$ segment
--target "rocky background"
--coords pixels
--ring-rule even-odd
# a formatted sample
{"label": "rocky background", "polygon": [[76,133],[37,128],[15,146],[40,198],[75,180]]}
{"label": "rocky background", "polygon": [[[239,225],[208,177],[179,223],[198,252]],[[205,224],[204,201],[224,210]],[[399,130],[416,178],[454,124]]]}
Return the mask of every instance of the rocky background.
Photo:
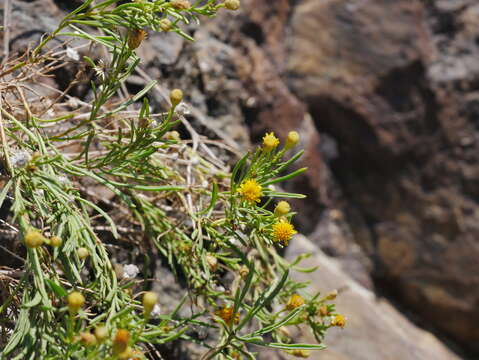
{"label": "rocky background", "polygon": [[[338,307],[349,318],[347,330],[332,332],[325,341],[331,348],[311,358],[334,360],[359,359],[478,359],[479,352],[479,2],[472,0],[243,0],[241,12],[224,12],[215,19],[204,19],[204,27],[190,30],[198,41],[189,43],[171,34],[151,34],[148,41],[139,49],[143,69],[166,87],[184,88],[191,111],[190,120],[205,133],[243,149],[259,141],[265,131],[274,131],[282,137],[293,128],[301,133],[306,154],[301,165],[309,167],[309,173],[287,186],[308,194],[308,199],[297,204],[297,226],[310,240],[300,237],[290,246],[286,257],[305,250],[314,253],[310,263],[322,267],[314,277],[314,286],[325,291],[341,288]],[[10,30],[8,37],[10,55],[22,53],[45,32],[53,30],[66,10],[74,8],[80,1],[14,0],[9,18]],[[64,89],[77,70],[74,65],[56,73],[55,86]],[[134,76],[128,85],[132,91],[139,90],[143,80]],[[86,87],[80,84],[71,91],[84,98]],[[152,94],[152,102],[162,103]]]}

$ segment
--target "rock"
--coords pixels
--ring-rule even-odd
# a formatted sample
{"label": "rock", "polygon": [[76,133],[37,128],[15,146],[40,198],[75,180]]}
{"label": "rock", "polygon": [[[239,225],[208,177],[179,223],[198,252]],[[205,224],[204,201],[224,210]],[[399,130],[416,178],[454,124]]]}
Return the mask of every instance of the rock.
{"label": "rock", "polygon": [[421,319],[421,323],[439,329],[461,344],[463,348],[479,352],[479,289],[479,248],[476,240],[479,236],[479,207],[476,200],[479,194],[478,162],[479,158],[478,91],[479,70],[476,59],[479,55],[479,8],[476,1],[449,1],[389,0],[367,1],[329,0],[325,1],[306,0],[299,3],[293,13],[289,38],[288,77],[294,92],[309,105],[317,130],[328,134],[337,144],[337,155],[327,160],[333,180],[323,183],[327,186],[340,187],[340,191],[322,190],[340,195],[330,198],[328,206],[343,210],[346,223],[353,235],[332,243],[339,254],[354,240],[374,262],[373,274],[377,285],[410,309]]}
{"label": "rock", "polygon": [[[303,267],[320,266],[314,274],[297,273],[293,275],[298,281],[310,281],[314,279],[311,291],[319,291],[327,293],[335,289],[343,289],[335,301],[337,305],[337,311],[347,316],[347,323],[345,329],[331,328],[326,335],[325,342],[327,349],[312,354],[311,359],[334,360],[400,360],[404,359],[413,360],[452,360],[460,358],[449,350],[433,335],[417,327],[395,309],[387,300],[376,297],[376,295],[353,280],[343,271],[338,261],[325,255],[322,251],[303,236],[296,236],[288,247],[286,257],[293,260],[300,253],[308,252],[314,255],[302,263]],[[308,334],[303,334],[300,340],[314,344],[314,338]]]}

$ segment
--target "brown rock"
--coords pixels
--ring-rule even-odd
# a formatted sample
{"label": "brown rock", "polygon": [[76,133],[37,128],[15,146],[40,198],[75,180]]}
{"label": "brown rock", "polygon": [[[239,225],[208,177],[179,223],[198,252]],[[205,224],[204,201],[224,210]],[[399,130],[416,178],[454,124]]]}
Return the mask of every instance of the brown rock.
{"label": "brown rock", "polygon": [[307,0],[300,3],[292,16],[288,68],[290,81],[296,93],[309,104],[317,129],[328,133],[338,143],[338,156],[330,162],[334,181],[325,184],[342,187],[342,196],[332,199],[333,205],[344,210],[355,239],[370,256],[378,260],[374,273],[379,285],[391,292],[423,319],[422,323],[437,327],[461,343],[464,347],[478,351],[479,291],[479,248],[474,240],[479,237],[478,220],[479,207],[475,200],[479,195],[479,181],[476,175],[479,156],[477,117],[479,113],[477,86],[479,71],[477,64],[479,31],[474,25],[479,23],[477,1],[440,1],[398,0],[361,1],[333,0],[321,1]]}
{"label": "brown rock", "polygon": [[[335,300],[338,311],[347,317],[347,323],[344,329],[331,328],[325,337],[326,350],[313,353],[310,359],[334,360],[426,360],[451,360],[460,359],[431,334],[417,327],[402,315],[386,300],[377,298],[373,293],[352,280],[343,271],[339,262],[327,256],[304,237],[298,235],[290,244],[287,251],[287,258],[294,259],[299,253],[308,252],[314,254],[301,265],[306,267],[319,265],[319,270],[312,274],[295,273],[294,277],[301,281],[313,280],[313,291],[329,292],[335,289],[344,289]],[[305,333],[299,340],[315,343],[313,337]]]}

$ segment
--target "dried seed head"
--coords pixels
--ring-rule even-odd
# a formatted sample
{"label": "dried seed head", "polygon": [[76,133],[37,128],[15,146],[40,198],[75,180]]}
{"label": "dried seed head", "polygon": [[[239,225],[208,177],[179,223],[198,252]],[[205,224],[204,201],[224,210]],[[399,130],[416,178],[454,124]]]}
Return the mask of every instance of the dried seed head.
{"label": "dried seed head", "polygon": [[113,347],[112,345],[114,355],[118,355],[122,353],[127,349],[129,340],[130,338],[130,334],[128,330],[122,329],[118,329],[118,330],[113,340]]}
{"label": "dried seed head", "polygon": [[172,104],[174,107],[178,105],[183,99],[183,94],[182,90],[178,89],[175,89],[170,92],[170,100]]}
{"label": "dried seed head", "polygon": [[74,291],[67,296],[67,302],[68,308],[71,314],[76,314],[79,310],[83,306],[85,302],[85,298],[84,297],[80,292]]}
{"label": "dried seed head", "polygon": [[128,38],[128,47],[132,50],[136,49],[140,46],[142,42],[147,36],[148,35],[146,31],[142,29],[134,29],[129,31]]}
{"label": "dried seed head", "polygon": [[144,310],[144,316],[148,318],[154,308],[158,300],[158,295],[154,292],[149,291],[151,292],[145,292],[143,296],[142,302]]}
{"label": "dried seed head", "polygon": [[225,0],[224,4],[226,9],[231,10],[238,10],[240,7],[240,1],[238,0]]}
{"label": "dried seed head", "polygon": [[25,245],[29,248],[36,248],[42,245],[46,239],[45,238],[39,231],[35,230],[31,230],[27,231],[24,237],[24,241]]}

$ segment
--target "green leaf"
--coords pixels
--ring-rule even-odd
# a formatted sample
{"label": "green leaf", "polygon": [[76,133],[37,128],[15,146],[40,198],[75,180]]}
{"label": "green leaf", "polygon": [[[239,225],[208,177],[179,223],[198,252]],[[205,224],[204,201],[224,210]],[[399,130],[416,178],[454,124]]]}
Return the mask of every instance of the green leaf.
{"label": "green leaf", "polygon": [[68,292],[60,285],[51,280],[52,279],[45,278],[45,281],[46,283],[50,288],[59,298],[63,298],[67,296],[68,294]]}

